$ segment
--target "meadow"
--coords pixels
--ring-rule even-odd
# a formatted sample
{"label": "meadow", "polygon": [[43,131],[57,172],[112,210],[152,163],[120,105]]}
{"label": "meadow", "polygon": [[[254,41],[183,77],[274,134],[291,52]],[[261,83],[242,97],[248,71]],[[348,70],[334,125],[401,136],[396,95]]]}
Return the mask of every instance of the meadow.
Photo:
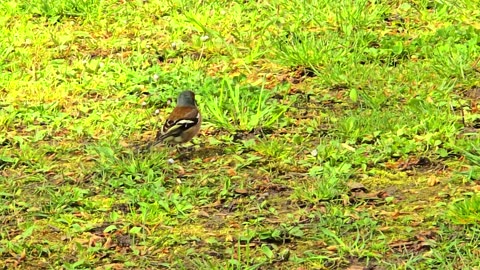
{"label": "meadow", "polygon": [[[336,0],[208,1],[168,0],[6,0],[0,2],[0,269],[451,269],[480,269],[480,36],[479,1],[427,0]],[[144,152],[135,151],[135,146],[149,143],[175,105],[177,95],[188,88],[195,92],[204,120],[200,134],[191,143],[179,148],[161,145]]]}

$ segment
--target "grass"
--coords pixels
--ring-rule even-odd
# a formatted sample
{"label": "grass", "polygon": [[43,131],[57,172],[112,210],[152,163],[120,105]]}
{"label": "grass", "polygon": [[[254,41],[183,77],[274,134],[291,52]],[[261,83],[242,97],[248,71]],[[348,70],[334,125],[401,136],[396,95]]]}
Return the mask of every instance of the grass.
{"label": "grass", "polygon": [[[160,269],[355,269],[476,269],[480,264],[479,194],[479,105],[480,13],[472,1],[280,1],[185,1],[13,0],[0,3],[0,207],[0,268],[45,269]],[[184,152],[160,146],[146,153],[137,153],[132,146],[149,142],[175,104],[177,94],[188,88],[196,92],[204,121],[193,151]]]}

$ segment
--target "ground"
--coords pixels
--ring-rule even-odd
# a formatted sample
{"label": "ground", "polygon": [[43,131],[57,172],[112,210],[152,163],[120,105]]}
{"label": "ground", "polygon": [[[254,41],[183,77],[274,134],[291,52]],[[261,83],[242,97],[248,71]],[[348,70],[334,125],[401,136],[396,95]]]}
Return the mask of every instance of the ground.
{"label": "ground", "polygon": [[[213,1],[13,0],[0,2],[0,147],[0,268],[45,269],[480,269],[480,135],[480,80],[480,12],[475,1],[390,0],[332,1]],[[151,141],[175,105],[177,94],[186,89],[194,90],[204,120],[200,134],[189,144],[179,147],[160,145],[147,150],[137,150]]]}

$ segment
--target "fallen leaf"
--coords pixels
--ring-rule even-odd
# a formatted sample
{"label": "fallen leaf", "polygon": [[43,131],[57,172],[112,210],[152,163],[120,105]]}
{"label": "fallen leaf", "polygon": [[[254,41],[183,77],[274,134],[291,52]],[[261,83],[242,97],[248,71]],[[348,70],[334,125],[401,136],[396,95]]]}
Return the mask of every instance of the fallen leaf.
{"label": "fallen leaf", "polygon": [[248,193],[248,191],[246,189],[238,188],[234,190],[235,193],[243,195],[247,195]]}
{"label": "fallen leaf", "polygon": [[178,166],[178,174],[180,175],[184,175],[185,174],[185,170],[182,166]]}
{"label": "fallen leaf", "polygon": [[229,168],[227,172],[229,176],[235,176],[237,174],[234,168]]}
{"label": "fallen leaf", "polygon": [[325,248],[329,251],[337,251],[338,249],[338,247],[336,246],[329,246]]}
{"label": "fallen leaf", "polygon": [[103,246],[103,248],[108,249],[109,249],[113,246],[114,246],[113,242],[111,237],[107,237],[106,240],[106,241]]}
{"label": "fallen leaf", "polygon": [[359,191],[368,192],[367,188],[362,184],[357,182],[348,182],[347,185],[350,191],[354,192]]}
{"label": "fallen leaf", "polygon": [[427,183],[427,185],[431,187],[436,185],[440,183],[439,179],[434,175],[432,175],[428,178]]}
{"label": "fallen leaf", "polygon": [[207,218],[211,217],[210,216],[206,211],[199,211],[197,215],[200,217]]}

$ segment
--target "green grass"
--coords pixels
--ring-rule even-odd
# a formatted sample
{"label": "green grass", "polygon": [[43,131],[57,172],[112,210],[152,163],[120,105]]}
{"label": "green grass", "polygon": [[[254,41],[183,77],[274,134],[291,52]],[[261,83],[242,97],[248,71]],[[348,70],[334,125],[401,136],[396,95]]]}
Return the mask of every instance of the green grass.
{"label": "green grass", "polygon": [[[323,1],[208,1],[15,0],[0,2],[0,268],[45,269],[343,269],[361,267],[373,269],[476,269],[480,265],[479,180],[479,105],[480,13],[474,1]],[[184,89],[195,90],[204,121],[192,152],[161,146],[140,154],[133,146],[150,142],[175,104],[176,96]]]}

